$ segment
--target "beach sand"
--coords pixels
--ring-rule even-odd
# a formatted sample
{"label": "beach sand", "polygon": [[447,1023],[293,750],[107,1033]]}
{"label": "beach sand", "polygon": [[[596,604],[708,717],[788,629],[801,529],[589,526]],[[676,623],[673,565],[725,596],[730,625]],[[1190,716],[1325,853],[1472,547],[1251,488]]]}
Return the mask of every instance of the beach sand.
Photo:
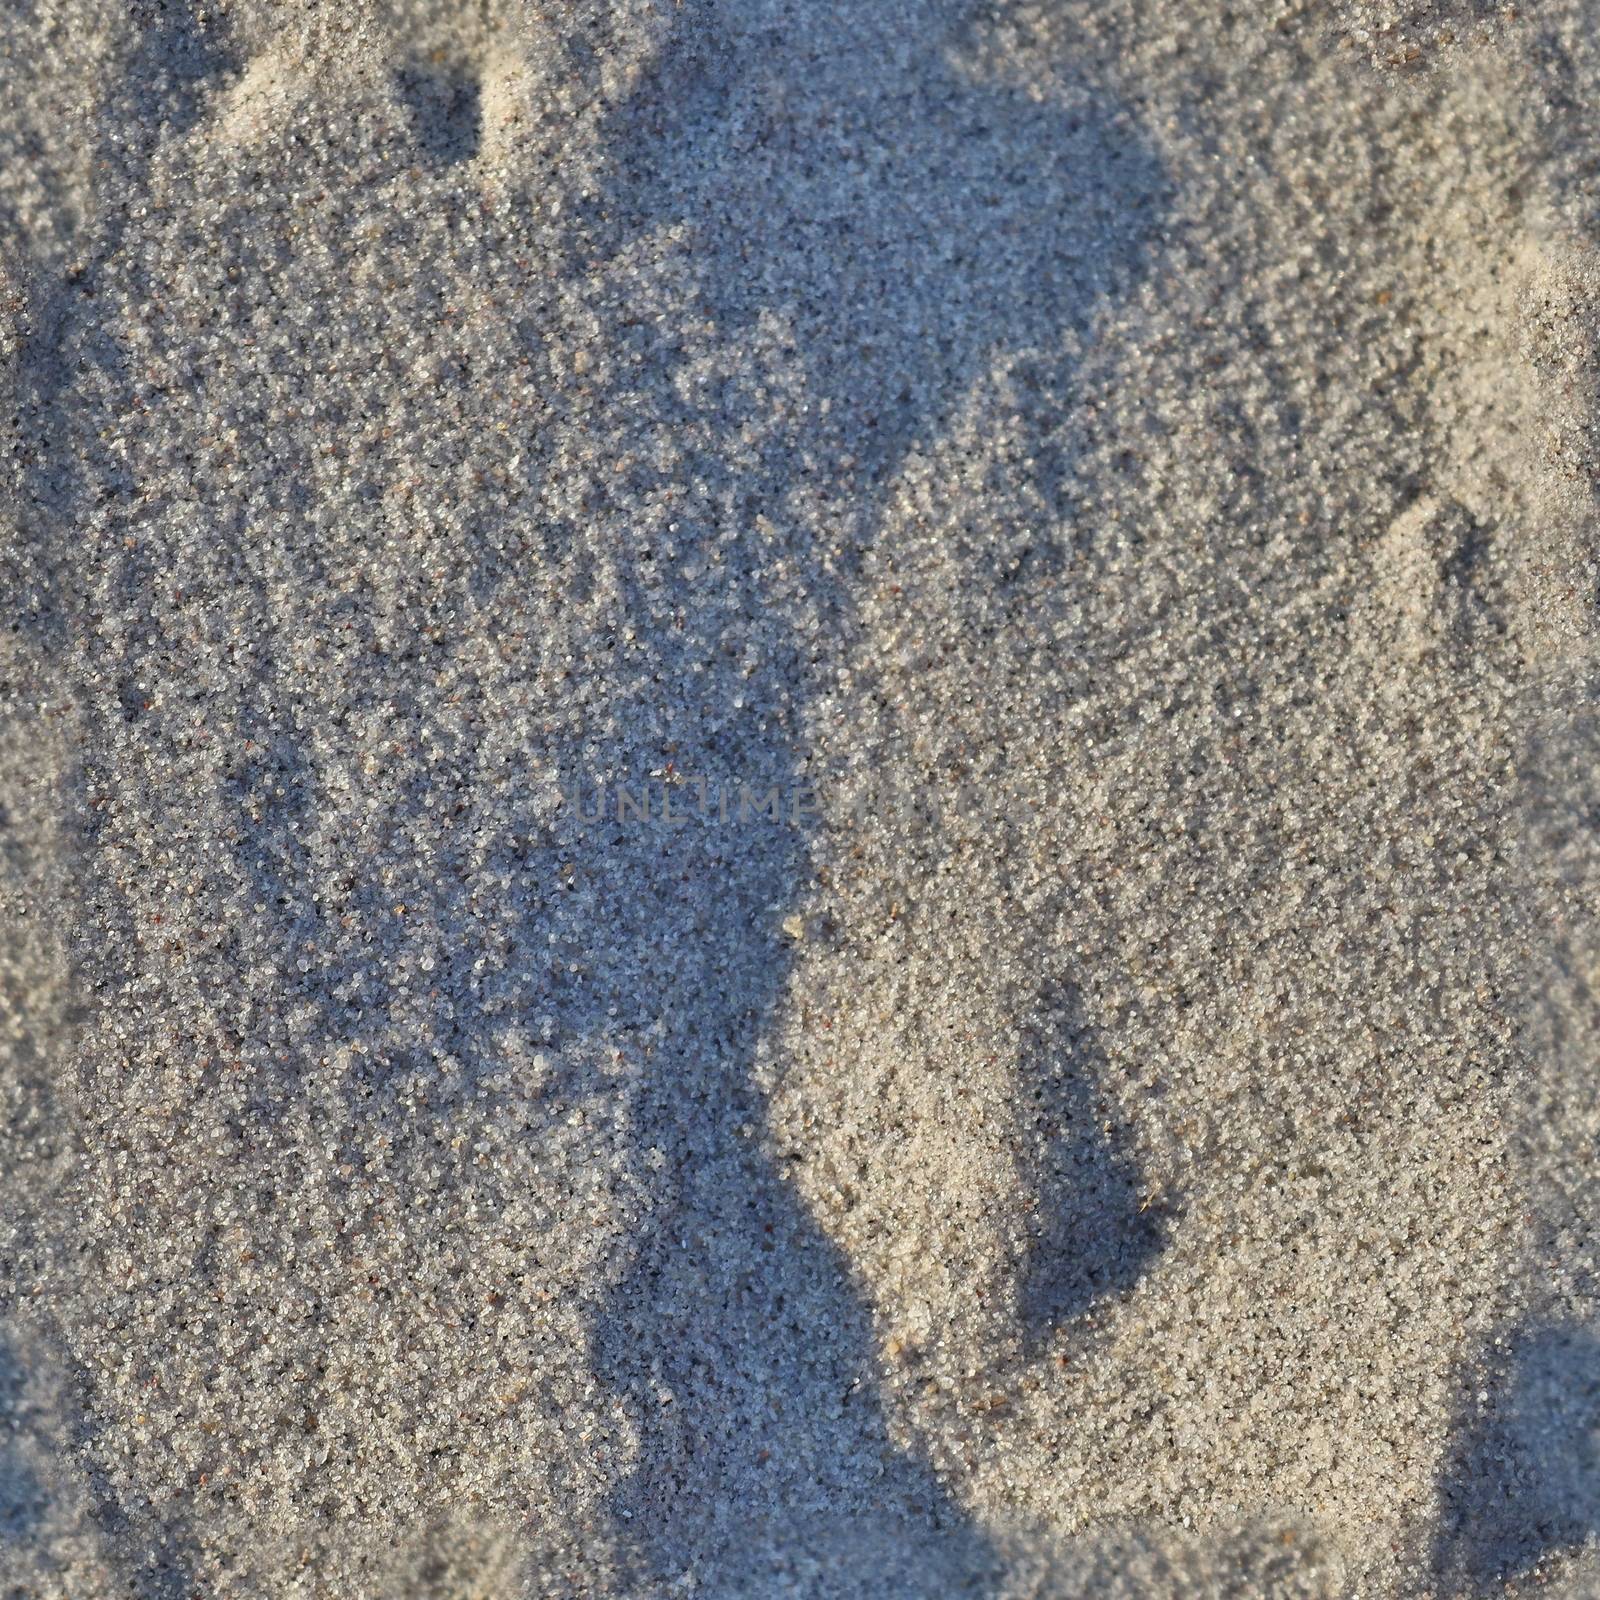
{"label": "beach sand", "polygon": [[432,6],[30,0],[0,42],[0,362],[6,405],[0,690],[0,1589],[27,1599],[441,1596],[1586,1595],[1600,1585],[1600,1356],[1595,981],[1600,955],[1595,635],[1600,23],[1592,4],[971,4],[949,0]]}

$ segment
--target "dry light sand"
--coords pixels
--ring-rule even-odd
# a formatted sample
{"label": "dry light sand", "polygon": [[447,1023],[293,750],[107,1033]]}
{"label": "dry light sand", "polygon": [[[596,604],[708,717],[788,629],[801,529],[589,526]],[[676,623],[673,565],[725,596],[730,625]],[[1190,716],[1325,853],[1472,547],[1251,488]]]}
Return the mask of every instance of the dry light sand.
{"label": "dry light sand", "polygon": [[1357,0],[567,0],[387,7],[370,0],[12,0],[0,31],[0,597],[0,1592],[9,1600],[397,1600],[401,1597],[1479,1596],[1600,1593],[1600,910],[1600,664],[1594,663],[1600,478],[1600,6]]}

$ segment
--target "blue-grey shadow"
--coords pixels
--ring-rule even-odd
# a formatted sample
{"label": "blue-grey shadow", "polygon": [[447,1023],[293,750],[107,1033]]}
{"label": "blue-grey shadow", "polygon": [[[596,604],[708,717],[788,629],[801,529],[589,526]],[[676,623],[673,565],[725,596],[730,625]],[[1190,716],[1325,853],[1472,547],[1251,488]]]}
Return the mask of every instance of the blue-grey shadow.
{"label": "blue-grey shadow", "polygon": [[[949,54],[963,44],[966,7],[939,3],[845,7],[823,52],[753,7],[690,5],[645,81],[611,119],[604,184],[576,225],[575,249],[616,250],[666,224],[690,229],[700,298],[730,340],[771,312],[792,329],[812,402],[805,471],[813,493],[840,506],[828,545],[812,533],[813,600],[837,652],[851,629],[851,575],[877,532],[887,488],[913,447],[935,438],[998,349],[1060,346],[1086,328],[1097,304],[1133,281],[1167,197],[1161,166],[1123,108],[1079,83],[1060,105],[964,76]],[[722,907],[710,924],[688,913],[669,938],[606,928],[637,952],[641,1016],[672,1021],[635,1114],[638,1136],[693,1151],[657,1185],[646,1230],[593,1332],[593,1364],[624,1405],[640,1444],[640,1465],[610,1506],[646,1577],[660,1582],[706,1559],[729,1563],[763,1523],[802,1522],[823,1504],[856,1505],[862,1538],[900,1527],[927,1559],[910,1592],[947,1593],[987,1569],[988,1549],[922,1461],[891,1445],[876,1388],[871,1314],[842,1254],[811,1218],[764,1145],[765,1109],[748,1069],[793,960],[776,926],[802,890],[809,837],[799,826],[780,833],[686,832],[660,849],[621,829],[591,837],[581,864],[625,897],[648,856],[673,881],[698,881]],[[1127,1284],[1160,1240],[1140,1219],[1132,1165],[1088,1113],[1094,1057],[1088,1050],[1040,1082],[1039,1097],[1052,1128],[1038,1167],[1044,1228],[1028,1274],[1024,1316],[1040,1328]],[[757,776],[793,793],[806,777],[800,713],[819,683],[804,641],[789,638],[770,654],[754,687],[742,683],[700,756],[726,781]],[[680,657],[713,655],[724,619],[761,614],[767,577],[756,546],[728,559],[718,593],[639,564],[655,615],[675,609],[700,636],[652,638],[666,682]],[[778,503],[803,470],[797,460],[777,459],[750,488],[752,513]],[[624,772],[645,751],[612,750],[602,764]]]}
{"label": "blue-grey shadow", "polygon": [[1142,1189],[1137,1166],[1125,1138],[1108,1120],[1096,1097],[1103,1067],[1092,1030],[1084,1024],[1074,988],[1065,983],[1045,989],[1040,996],[1024,1093],[1032,1099],[1030,1123],[1037,1142],[1029,1167],[1036,1204],[1033,1235],[1023,1259],[1019,1290],[1019,1307],[1027,1340],[1036,1347],[1056,1328],[1075,1319],[1101,1301],[1130,1291],[1165,1245],[1165,1218]]}
{"label": "blue-grey shadow", "polygon": [[[46,1506],[45,1492],[36,1475],[15,1445],[8,1442],[0,1445],[0,1545],[24,1541],[41,1524]],[[0,1341],[0,1423],[10,1434],[16,1431],[23,1389],[24,1373],[10,1345]]]}
{"label": "blue-grey shadow", "polygon": [[[31,280],[28,326],[17,369],[21,409],[35,424],[18,448],[16,553],[48,547],[51,529],[72,526],[86,508],[131,499],[133,476],[104,438],[80,456],[54,449],[53,420],[79,402],[74,389],[85,368],[118,373],[126,366],[125,352],[92,315],[103,267],[125,246],[131,208],[115,203],[100,208],[94,232],[61,275]],[[224,20],[198,0],[164,0],[131,8],[130,47],[98,119],[94,166],[104,193],[119,199],[137,195],[160,145],[197,124],[209,94],[237,65]],[[57,1350],[67,1369],[60,1433],[74,1469],[85,1473],[94,1523],[119,1561],[119,1580],[132,1600],[186,1600],[196,1589],[194,1548],[180,1529],[150,1526],[132,1516],[105,1463],[100,1427],[92,1421],[92,1385],[84,1369]],[[0,1459],[0,1538],[29,1538],[46,1507],[44,1487],[19,1456]],[[63,645],[68,610],[59,591],[36,585],[15,591],[14,619],[46,653]],[[34,1064],[48,1111],[66,1116],[55,1100],[53,1041],[40,1040]],[[113,665],[120,713],[131,722],[143,712],[140,682]],[[14,1404],[23,1378],[15,1356],[0,1346],[0,1414]],[[90,820],[78,843],[92,844],[95,826]],[[0,553],[0,578],[4,578],[10,550]],[[50,571],[48,558],[34,570]],[[73,776],[87,786],[81,767]]]}
{"label": "blue-grey shadow", "polygon": [[1499,1371],[1482,1394],[1465,1402],[1441,1481],[1441,1521],[1433,1555],[1438,1576],[1456,1592],[1499,1586],[1531,1571],[1542,1559],[1600,1536],[1600,1336],[1591,1328],[1548,1323],[1520,1330],[1497,1351]]}
{"label": "blue-grey shadow", "polygon": [[470,159],[478,152],[482,131],[481,92],[477,76],[464,66],[435,66],[412,62],[395,73],[395,88],[410,119],[414,140],[429,162],[436,166],[450,166]]}

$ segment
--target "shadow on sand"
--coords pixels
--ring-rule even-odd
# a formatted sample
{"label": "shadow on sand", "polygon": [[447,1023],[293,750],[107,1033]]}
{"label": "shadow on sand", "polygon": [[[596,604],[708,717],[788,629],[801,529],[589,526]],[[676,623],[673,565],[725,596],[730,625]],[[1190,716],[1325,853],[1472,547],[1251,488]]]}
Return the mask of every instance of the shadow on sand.
{"label": "shadow on sand", "polygon": [[[776,313],[794,330],[813,420],[753,499],[782,522],[784,493],[797,488],[840,508],[829,529],[796,530],[794,555],[833,585],[818,606],[837,650],[848,628],[855,561],[876,536],[886,493],[912,447],[931,441],[997,349],[1058,345],[1134,275],[1163,201],[1163,172],[1126,113],[1065,72],[1059,104],[968,76],[959,66],[962,6],[829,7],[831,21],[796,40],[772,7],[690,7],[652,74],[613,121],[608,179],[591,224],[615,249],[662,226],[690,228],[700,295],[727,340]],[[792,1524],[787,1551],[866,1542],[922,1552],[896,1592],[942,1594],[981,1578],[991,1559],[924,1466],[891,1446],[874,1388],[875,1350],[869,1312],[845,1262],[761,1148],[764,1113],[747,1071],[791,966],[776,927],[802,887],[805,833],[741,836],[711,829],[695,840],[681,835],[659,857],[674,879],[716,884],[722,913],[668,947],[675,972],[643,1004],[669,1023],[639,1115],[640,1137],[693,1148],[680,1182],[657,1188],[646,1230],[594,1336],[595,1367],[623,1398],[641,1444],[641,1466],[612,1507],[645,1572],[659,1580],[707,1561],[723,1573],[759,1560],[761,1525]],[[1044,1229],[1026,1275],[1024,1311],[1033,1336],[1127,1283],[1160,1242],[1139,1216],[1134,1174],[1092,1115],[1093,1041],[1041,1077],[1039,1092],[1055,1130],[1040,1166]],[[815,640],[790,639],[763,667],[714,754],[724,781],[755,773],[789,793],[803,780],[806,754],[791,741],[812,682]],[[625,889],[640,863],[622,838],[592,842],[584,867]],[[693,584],[676,597],[685,616],[715,620],[719,607]],[[825,1504],[854,1504],[861,1514],[826,1535],[815,1520]],[[765,574],[755,565],[736,580],[759,607]],[[647,990],[654,962],[642,942],[637,961]],[[737,529],[720,530],[737,568]]]}

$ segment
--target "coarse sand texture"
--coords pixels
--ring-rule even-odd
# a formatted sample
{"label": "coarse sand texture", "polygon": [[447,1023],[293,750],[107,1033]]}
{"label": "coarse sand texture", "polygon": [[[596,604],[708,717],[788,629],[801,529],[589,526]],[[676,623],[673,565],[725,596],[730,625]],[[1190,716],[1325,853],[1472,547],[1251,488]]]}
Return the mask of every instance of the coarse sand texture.
{"label": "coarse sand texture", "polygon": [[1600,1593],[1600,897],[1596,375],[1600,368],[1600,7],[1417,0],[1228,7],[1211,0],[398,0],[17,0],[0,31],[0,597],[0,1592],[9,1600],[450,1600],[1251,1595],[1385,1600]]}

